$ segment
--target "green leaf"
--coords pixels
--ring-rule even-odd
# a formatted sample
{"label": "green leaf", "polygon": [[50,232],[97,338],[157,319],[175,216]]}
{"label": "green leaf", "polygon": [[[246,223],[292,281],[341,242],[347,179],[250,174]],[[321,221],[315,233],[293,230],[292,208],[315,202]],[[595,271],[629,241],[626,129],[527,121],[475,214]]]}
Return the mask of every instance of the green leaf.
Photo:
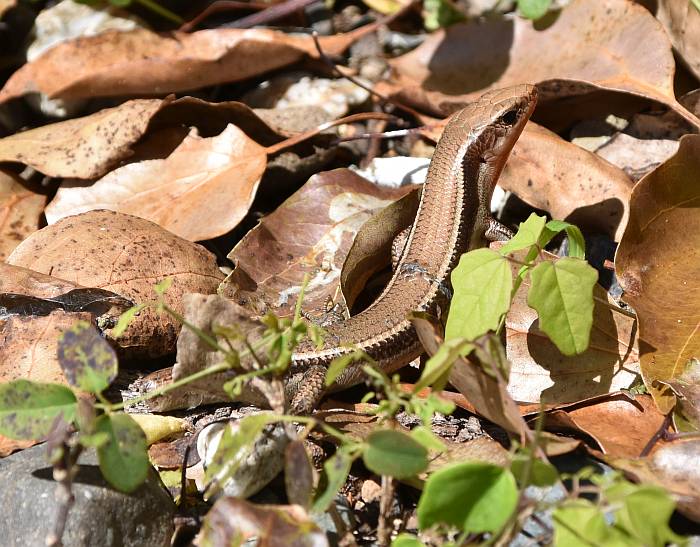
{"label": "green leaf", "polygon": [[456,526],[467,533],[497,532],[507,521],[516,508],[518,497],[518,491],[514,477],[508,469],[485,463],[468,462],[446,466],[432,474],[427,481],[417,509],[419,524],[422,530],[439,523]]}
{"label": "green leaf", "polygon": [[116,354],[109,344],[89,322],[79,321],[62,334],[58,342],[58,359],[65,377],[70,384],[84,391],[91,393],[100,393],[107,388],[118,372],[118,362]]}
{"label": "green leaf", "polygon": [[[540,487],[550,486],[556,483],[559,477],[557,469],[549,463],[535,457],[532,459],[528,485],[532,485]],[[528,465],[528,461],[531,456],[527,453],[517,452],[511,462],[511,470],[521,487],[526,486],[521,484],[524,473],[525,466]]]}
{"label": "green leaf", "polygon": [[462,338],[473,340],[487,332],[498,328],[501,318],[508,310],[510,303],[513,281],[510,267],[506,258],[497,252],[487,249],[478,249],[462,255],[458,265],[452,273],[451,278],[454,293],[446,326],[445,339],[449,340],[453,338]]}
{"label": "green leaf", "polygon": [[454,7],[448,0],[424,0],[423,5],[423,19],[426,30],[432,31],[442,27],[446,27],[452,24],[465,20],[465,16],[457,10]]}
{"label": "green leaf", "polygon": [[699,11],[700,11],[700,0],[690,0],[691,4]]}
{"label": "green leaf", "polygon": [[553,262],[548,261],[542,262],[532,269],[530,276],[532,284],[528,293],[527,304],[538,312],[540,327],[564,355],[572,355],[581,353],[587,349],[593,320],[593,289],[598,277],[596,270],[580,259],[566,257]]}
{"label": "green leaf", "polygon": [[504,256],[508,254],[519,250],[528,248],[539,243],[541,235],[544,229],[546,221],[546,217],[537,215],[532,213],[525,222],[521,223],[517,232],[513,238],[512,238],[501,247],[498,252]]}
{"label": "green leaf", "polygon": [[117,413],[109,415],[101,415],[96,422],[96,433],[105,433],[109,440],[98,448],[98,455],[99,465],[103,475],[108,482],[118,490],[128,493],[133,492],[145,481],[150,467],[145,434],[139,425],[126,414],[122,413]]}
{"label": "green leaf", "polygon": [[407,434],[394,430],[380,430],[371,432],[367,440],[368,445],[363,454],[363,460],[367,468],[379,475],[386,475],[401,479],[412,477],[425,470],[428,464],[427,457],[428,453],[426,448]]}
{"label": "green leaf", "polygon": [[337,493],[346,482],[353,460],[352,456],[346,451],[341,448],[331,457],[324,462],[324,468],[326,480],[326,486],[323,492],[315,500],[312,508],[312,512],[317,513],[323,513],[328,509]]}
{"label": "green leaf", "polygon": [[445,451],[447,447],[440,437],[433,433],[431,429],[423,425],[411,429],[410,436],[427,449],[440,452]]}
{"label": "green leaf", "polygon": [[459,356],[468,354],[474,345],[468,341],[460,338],[456,338],[445,342],[439,347],[437,352],[431,357],[427,361],[420,378],[414,388],[413,393],[417,393],[429,386],[433,386],[437,389],[441,389],[440,384],[445,385],[449,371],[455,361]]}
{"label": "green leaf", "polygon": [[56,384],[37,383],[24,380],[18,380],[0,384],[0,434],[19,440],[32,439],[36,440],[44,438],[49,432],[53,423],[57,416],[62,415],[64,421],[69,423],[73,421],[77,407],[77,401],[75,396],[69,388]]}
{"label": "green leaf", "polygon": [[518,9],[522,16],[528,19],[536,20],[542,17],[546,14],[550,7],[552,0],[518,0]]}
{"label": "green leaf", "polygon": [[571,501],[566,501],[553,512],[554,532],[554,547],[587,547],[602,545],[613,547],[631,547],[636,544],[621,531],[608,526],[603,512],[597,507],[587,500],[579,498]]}
{"label": "green leaf", "polygon": [[569,249],[568,256],[578,258],[585,259],[585,241],[580,229],[576,226],[567,222],[559,220],[552,220],[547,223],[540,242],[540,246],[543,247],[558,233],[565,229],[569,242]]}
{"label": "green leaf", "polygon": [[684,540],[670,529],[668,524],[675,507],[675,503],[664,489],[651,485],[636,485],[624,480],[605,490],[606,496],[611,503],[622,503],[622,507],[615,515],[616,524],[623,529],[638,542],[643,545],[664,545],[670,543],[683,544]]}
{"label": "green leaf", "polygon": [[154,290],[158,295],[162,297],[167,291],[171,286],[173,282],[173,277],[167,277],[154,286]]}
{"label": "green leaf", "polygon": [[391,542],[391,547],[425,547],[425,544],[419,540],[416,536],[406,533],[401,533]]}
{"label": "green leaf", "polygon": [[111,335],[115,338],[122,336],[128,327],[135,318],[147,305],[145,304],[138,304],[133,306],[121,314],[116,325],[111,331]]}

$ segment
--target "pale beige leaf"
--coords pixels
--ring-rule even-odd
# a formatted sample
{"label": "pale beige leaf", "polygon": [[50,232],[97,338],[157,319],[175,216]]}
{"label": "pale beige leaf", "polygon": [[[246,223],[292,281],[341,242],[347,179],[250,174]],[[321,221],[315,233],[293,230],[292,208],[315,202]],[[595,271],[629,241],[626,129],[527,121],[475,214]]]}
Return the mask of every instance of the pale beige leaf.
{"label": "pale beige leaf", "polygon": [[265,149],[253,141],[235,126],[230,125],[218,137],[200,138],[194,130],[167,159],[150,160],[126,165],[111,172],[91,186],[71,185],[64,184],[46,210],[47,221],[51,224],[64,217],[95,209],[107,209],[137,216],[153,221],[176,235],[193,241],[213,238],[232,230],[248,212],[266,165]]}

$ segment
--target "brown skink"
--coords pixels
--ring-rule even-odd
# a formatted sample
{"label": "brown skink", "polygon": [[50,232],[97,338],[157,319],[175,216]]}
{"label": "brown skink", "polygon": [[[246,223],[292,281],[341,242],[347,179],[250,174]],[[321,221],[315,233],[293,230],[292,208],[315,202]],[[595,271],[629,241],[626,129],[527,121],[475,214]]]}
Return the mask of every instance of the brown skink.
{"label": "brown skink", "polygon": [[[407,364],[422,352],[415,330],[406,315],[415,310],[441,316],[449,302],[449,276],[462,254],[492,241],[506,238],[510,232],[490,216],[490,202],[495,185],[513,146],[520,135],[536,104],[536,88],[527,84],[488,92],[453,116],[444,130],[431,161],[417,214],[400,260],[388,285],[375,302],[362,312],[346,320],[327,327],[323,346],[318,350],[307,342],[294,353],[292,370],[300,371],[327,367],[335,358],[359,348],[372,357],[385,372],[389,373]],[[346,388],[362,380],[361,364],[348,366],[336,382],[333,390]]]}

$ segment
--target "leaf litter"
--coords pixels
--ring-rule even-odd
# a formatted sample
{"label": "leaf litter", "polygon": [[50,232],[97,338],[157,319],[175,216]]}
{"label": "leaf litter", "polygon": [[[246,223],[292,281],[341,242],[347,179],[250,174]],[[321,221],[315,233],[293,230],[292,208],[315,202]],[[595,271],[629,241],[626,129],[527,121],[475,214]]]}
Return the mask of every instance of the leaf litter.
{"label": "leaf litter", "polygon": [[[453,365],[445,395],[523,442],[531,438],[535,410],[543,408],[542,448],[550,456],[579,448],[644,482],[662,485],[677,497],[680,512],[698,521],[691,469],[698,447],[679,435],[696,432],[699,400],[692,364],[698,356],[697,223],[697,135],[697,78],[700,54],[690,38],[700,16],[691,2],[660,1],[656,15],[633,1],[570,2],[533,23],[517,12],[472,19],[427,34],[397,6],[368,1],[370,19],[333,20],[341,32],[319,37],[320,54],[311,36],[263,28],[249,30],[220,27],[207,18],[192,32],[135,28],[69,35],[3,76],[0,103],[0,295],[0,380],[28,379],[101,390],[113,379],[112,351],[154,385],[209,367],[222,357],[170,317],[142,309],[123,337],[109,334],[128,304],[155,300],[154,284],[172,278],[166,301],[182,318],[217,337],[218,322],[246,324],[254,331],[266,311],[290,317],[303,284],[307,283],[303,311],[311,317],[346,316],[367,306],[387,282],[393,237],[410,224],[418,198],[412,187],[379,188],[344,167],[408,155],[437,141],[447,116],[488,90],[525,82],[539,85],[540,105],[514,149],[498,184],[506,191],[500,216],[515,228],[533,208],[579,226],[589,238],[589,258],[597,267],[604,287],[596,286],[590,346],[577,356],[564,356],[548,339],[521,289],[503,322],[505,352],[499,359],[485,350]],[[324,539],[309,516],[310,497],[299,496],[304,506],[254,504],[224,497],[212,508],[202,530],[202,541],[233,537],[243,531],[228,528],[233,515],[246,520],[245,532],[270,540],[283,528],[286,541]],[[102,379],[84,375],[74,354],[65,375],[60,366],[61,342],[80,319],[109,371]],[[229,399],[218,377],[162,398],[152,411],[195,406]],[[449,442],[440,462],[470,458],[507,466],[505,452],[490,437]],[[118,446],[119,434],[144,443],[133,421],[101,420],[98,426],[115,439],[102,458],[129,462],[140,477],[146,467],[140,456]],[[343,419],[358,442],[372,444],[376,407],[360,405]],[[300,168],[272,177],[283,151],[303,159],[318,157],[333,168],[310,177]],[[170,469],[184,463],[182,444],[193,428],[179,423],[170,428],[177,438],[157,445]],[[440,357],[441,327],[428,318],[413,319],[428,354]],[[392,14],[423,41],[411,51],[405,34],[386,29],[373,9]],[[28,113],[41,100],[61,98],[66,108]],[[337,68],[353,80],[318,78],[332,63],[348,63]],[[359,395],[336,393],[328,404],[355,406]],[[0,436],[0,455],[28,445]],[[383,452],[373,445],[372,468],[384,469]],[[3,22],[18,9],[14,2],[0,2]],[[135,485],[108,470],[107,479],[130,490]],[[159,420],[145,427],[161,432],[169,423]],[[374,94],[352,87],[356,75]],[[568,243],[557,240],[548,249],[564,252]],[[353,510],[367,520],[366,508],[355,502]],[[405,390],[417,385],[409,370]],[[332,94],[356,95],[346,103]],[[152,370],[176,363],[174,372]],[[399,181],[412,175],[389,171]],[[482,339],[482,350],[496,340]]]}

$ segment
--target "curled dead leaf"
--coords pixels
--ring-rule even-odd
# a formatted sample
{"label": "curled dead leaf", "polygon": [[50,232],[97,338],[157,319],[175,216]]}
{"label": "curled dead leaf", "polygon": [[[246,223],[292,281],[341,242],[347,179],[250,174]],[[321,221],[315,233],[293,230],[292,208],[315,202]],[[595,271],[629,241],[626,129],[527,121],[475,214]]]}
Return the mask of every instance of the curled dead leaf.
{"label": "curled dead leaf", "polygon": [[662,412],[666,413],[676,404],[669,392],[655,385],[655,380],[667,381],[681,374],[690,358],[700,356],[700,283],[700,182],[700,136],[688,135],[681,139],[678,153],[638,182],[632,193],[630,205],[630,219],[617,251],[615,263],[617,276],[625,292],[623,298],[636,310],[639,321],[641,370],[644,381]]}
{"label": "curled dead leaf", "polygon": [[[6,262],[59,277],[84,286],[105,289],[123,296],[137,303],[154,300],[153,286],[169,276],[174,280],[166,296],[166,300],[172,308],[182,314],[182,296],[189,292],[214,293],[223,276],[216,266],[214,257],[202,247],[180,238],[144,219],[109,211],[92,211],[66,218],[33,234],[14,250]],[[158,315],[146,309],[137,318],[122,337],[114,341],[128,360],[142,356],[161,356],[173,352],[180,324],[169,315]]]}
{"label": "curled dead leaf", "polygon": [[[312,37],[307,35],[294,35],[266,29],[227,29],[221,28],[188,33],[176,32],[161,35],[145,29],[138,29],[126,32],[108,31],[98,35],[70,40],[53,47],[34,61],[24,65],[12,75],[0,92],[0,103],[30,93],[40,92],[52,98],[76,99],[109,96],[139,96],[184,91],[227,82],[240,81],[293,63],[308,55],[315,56],[316,52]],[[362,34],[356,31],[351,33],[320,38],[324,51],[331,54],[341,52]]]}

